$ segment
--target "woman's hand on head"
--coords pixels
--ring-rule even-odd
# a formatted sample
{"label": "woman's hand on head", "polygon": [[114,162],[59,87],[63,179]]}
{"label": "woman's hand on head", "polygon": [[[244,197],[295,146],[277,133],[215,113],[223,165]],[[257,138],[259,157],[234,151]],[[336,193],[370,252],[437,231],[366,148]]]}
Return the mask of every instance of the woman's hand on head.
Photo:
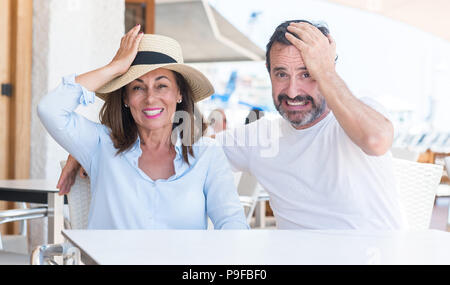
{"label": "woman's hand on head", "polygon": [[143,32],[139,32],[141,27],[142,26],[138,25],[133,28],[126,34],[122,37],[120,47],[110,64],[116,70],[117,76],[119,76],[127,72],[135,58],[137,54],[138,50],[139,44],[144,34]]}
{"label": "woman's hand on head", "polygon": [[95,70],[79,75],[75,78],[75,82],[83,86],[88,90],[94,92],[115,78],[127,72],[135,58],[138,51],[139,44],[144,34],[139,32],[140,28],[140,24],[132,29],[125,35],[122,38],[120,47],[112,61],[107,65]]}

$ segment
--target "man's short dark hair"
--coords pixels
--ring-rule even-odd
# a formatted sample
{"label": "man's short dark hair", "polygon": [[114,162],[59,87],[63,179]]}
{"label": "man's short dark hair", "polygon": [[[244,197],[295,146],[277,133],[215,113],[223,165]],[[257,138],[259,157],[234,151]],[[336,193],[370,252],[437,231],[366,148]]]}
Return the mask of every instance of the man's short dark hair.
{"label": "man's short dark hair", "polygon": [[[270,74],[270,51],[272,47],[272,45],[276,42],[286,45],[293,45],[285,38],[285,33],[289,31],[286,30],[290,23],[294,22],[295,23],[300,23],[302,22],[310,24],[316,27],[317,28],[326,36],[329,34],[329,30],[326,26],[326,24],[314,24],[306,20],[291,20],[283,23],[278,26],[275,31],[271,37],[269,42],[266,47],[266,65],[269,72]],[[300,39],[296,34],[292,34],[296,37]]]}

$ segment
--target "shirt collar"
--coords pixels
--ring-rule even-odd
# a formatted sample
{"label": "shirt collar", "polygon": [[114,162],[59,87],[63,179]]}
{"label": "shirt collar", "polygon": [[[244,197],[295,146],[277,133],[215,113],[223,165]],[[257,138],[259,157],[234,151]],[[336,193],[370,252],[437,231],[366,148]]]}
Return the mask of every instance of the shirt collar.
{"label": "shirt collar", "polygon": [[334,116],[330,115],[332,114],[331,110],[330,110],[327,115],[314,125],[310,127],[303,129],[297,130],[289,121],[284,118],[280,118],[281,126],[281,128],[283,132],[292,133],[297,133],[297,134],[309,132],[313,130],[319,129],[328,121]]}
{"label": "shirt collar", "polygon": [[[180,137],[180,133],[178,131],[177,136],[177,140],[175,146],[176,155],[174,159],[175,175],[168,179],[168,181],[174,180],[183,175],[187,171],[189,170],[189,166],[184,163],[182,153],[182,142]],[[140,147],[140,138],[138,134],[137,139],[131,148],[123,154],[125,158],[133,167],[135,167],[139,173],[143,178],[147,180],[152,181],[146,174],[139,169],[138,164],[138,159],[142,154],[142,150]]]}
{"label": "shirt collar", "polygon": [[[176,142],[174,146],[176,153],[176,159],[182,158],[182,140],[180,135],[180,131],[177,131],[177,138]],[[140,147],[140,137],[138,134],[137,139],[130,151],[136,154],[139,158],[142,153],[142,151]]]}

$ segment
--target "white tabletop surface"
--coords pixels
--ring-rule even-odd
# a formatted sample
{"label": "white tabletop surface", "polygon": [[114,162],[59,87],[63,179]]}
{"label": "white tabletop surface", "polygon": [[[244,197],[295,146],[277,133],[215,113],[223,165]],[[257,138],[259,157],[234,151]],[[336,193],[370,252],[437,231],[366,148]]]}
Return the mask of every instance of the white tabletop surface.
{"label": "white tabletop surface", "polygon": [[262,230],[232,231],[218,231],[132,230],[126,231],[64,230],[63,235],[86,255],[98,264],[135,264],[158,265],[254,265],[323,264],[450,264],[450,233],[435,230],[417,231],[355,231],[351,230],[339,231],[314,231]]}
{"label": "white tabletop surface", "polygon": [[56,192],[60,191],[56,187],[56,182],[40,179],[23,179],[21,180],[0,180],[0,192],[2,189],[11,190],[16,190],[36,192]]}

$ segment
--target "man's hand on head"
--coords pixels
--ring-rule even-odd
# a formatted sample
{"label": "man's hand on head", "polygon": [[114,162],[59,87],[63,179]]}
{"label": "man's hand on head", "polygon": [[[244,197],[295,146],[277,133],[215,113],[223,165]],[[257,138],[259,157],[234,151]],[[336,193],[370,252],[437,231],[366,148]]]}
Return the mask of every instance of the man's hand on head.
{"label": "man's hand on head", "polygon": [[[313,79],[318,80],[324,76],[336,74],[335,73],[336,43],[330,35],[326,36],[317,28],[310,24],[301,22],[302,23],[293,23],[288,26],[288,31],[286,34],[286,39],[294,45],[300,51],[302,58],[309,73]],[[300,39],[296,38],[293,34],[297,35]]]}

